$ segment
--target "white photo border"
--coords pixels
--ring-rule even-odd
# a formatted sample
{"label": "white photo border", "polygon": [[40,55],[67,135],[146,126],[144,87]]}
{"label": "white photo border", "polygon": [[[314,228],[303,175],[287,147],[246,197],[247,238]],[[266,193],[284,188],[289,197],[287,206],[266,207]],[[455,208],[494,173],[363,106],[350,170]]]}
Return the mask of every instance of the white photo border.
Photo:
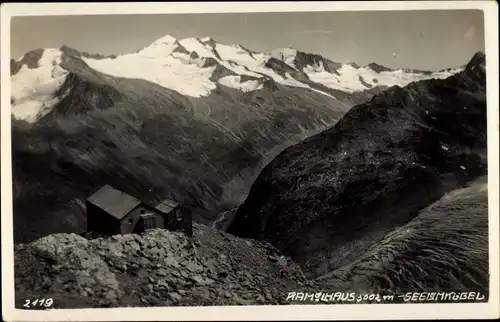
{"label": "white photo border", "polygon": [[[498,318],[499,314],[499,177],[499,140],[498,5],[496,1],[386,1],[340,2],[329,1],[325,2],[237,2],[117,3],[2,3],[1,8],[1,150],[1,205],[2,223],[1,227],[2,263],[2,314],[5,321],[171,321],[282,320],[348,320],[441,319],[446,318],[475,319]],[[167,307],[132,308],[58,309],[43,311],[14,309],[14,256],[12,205],[10,83],[10,19],[15,16],[99,15],[136,14],[217,13],[256,12],[372,11],[443,10],[468,10],[472,9],[482,10],[484,14],[485,34],[485,47],[487,74],[488,174],[490,291],[488,303],[454,304],[380,304],[249,306]]]}

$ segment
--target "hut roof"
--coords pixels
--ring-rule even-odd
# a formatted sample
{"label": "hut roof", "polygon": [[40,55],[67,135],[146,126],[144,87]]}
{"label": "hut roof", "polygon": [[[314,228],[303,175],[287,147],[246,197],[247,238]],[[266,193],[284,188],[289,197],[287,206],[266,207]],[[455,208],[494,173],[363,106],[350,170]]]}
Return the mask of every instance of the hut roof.
{"label": "hut roof", "polygon": [[106,184],[86,200],[96,206],[102,209],[114,217],[120,220],[141,203],[142,202],[138,199],[114,188]]}
{"label": "hut roof", "polygon": [[176,202],[171,200],[165,199],[156,206],[155,208],[160,211],[166,214],[167,214],[177,207],[180,204]]}

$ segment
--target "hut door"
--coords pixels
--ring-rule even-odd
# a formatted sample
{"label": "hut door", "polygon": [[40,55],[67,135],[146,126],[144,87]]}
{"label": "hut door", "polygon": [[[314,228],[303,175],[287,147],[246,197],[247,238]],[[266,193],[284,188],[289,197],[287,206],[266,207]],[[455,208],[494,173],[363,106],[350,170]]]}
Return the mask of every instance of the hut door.
{"label": "hut door", "polygon": [[144,230],[152,229],[157,228],[156,225],[156,216],[150,213],[146,214],[142,214],[141,217],[143,224]]}
{"label": "hut door", "polygon": [[147,218],[149,219],[145,219],[144,224],[145,229],[152,229],[156,228],[155,218]]}
{"label": "hut door", "polygon": [[182,225],[183,216],[182,209],[178,209],[178,210],[173,212],[169,214],[169,225],[168,229],[172,231],[180,229]]}

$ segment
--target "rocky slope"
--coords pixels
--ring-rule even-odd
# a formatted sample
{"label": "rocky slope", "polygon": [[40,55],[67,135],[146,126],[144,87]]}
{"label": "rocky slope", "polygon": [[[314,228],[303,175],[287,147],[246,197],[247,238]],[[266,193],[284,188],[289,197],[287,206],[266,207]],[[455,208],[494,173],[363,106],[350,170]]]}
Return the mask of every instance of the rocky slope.
{"label": "rocky slope", "polygon": [[[70,308],[124,306],[255,305],[290,304],[299,302],[288,300],[288,292],[310,292],[316,295],[305,303],[340,303],[339,298],[329,299],[324,295],[342,292],[350,297],[344,303],[379,301],[362,301],[357,296],[365,294],[391,294],[400,295],[405,292],[481,292],[481,298],[487,301],[488,281],[487,185],[486,178],[480,178],[467,187],[453,191],[420,212],[407,224],[387,233],[382,240],[350,263],[316,279],[306,279],[299,266],[268,243],[244,239],[201,225],[194,225],[194,235],[191,240],[179,233],[172,233],[165,230],[153,230],[141,235],[118,235],[113,237],[88,240],[76,234],[56,234],[44,237],[29,244],[15,245],[15,263],[16,307],[22,308],[25,299],[39,297],[54,299],[54,308]],[[395,297],[389,303],[402,302],[403,298]]]}
{"label": "rocky slope", "polygon": [[368,102],[354,107],[333,127],[283,151],[263,170],[251,188],[249,196],[238,210],[228,231],[238,236],[267,241],[296,260],[309,276],[320,276],[352,262],[368,249],[377,245],[386,233],[411,221],[422,209],[443,196],[448,191],[462,187],[465,183],[485,173],[487,169],[486,150],[485,54],[477,53],[462,72],[443,80],[426,80],[412,83],[405,87],[394,86],[381,93]]}
{"label": "rocky slope", "polygon": [[360,256],[348,264],[321,277],[316,280],[336,289],[336,284],[345,288],[377,293],[395,292],[400,294],[406,292],[480,292],[487,300],[489,288],[488,208],[487,176],[478,178],[463,188],[448,192],[440,199],[422,210],[406,224],[387,233],[382,239]]}
{"label": "rocky slope", "polygon": [[195,225],[193,241],[179,233],[172,233],[165,230],[153,230],[141,235],[119,235],[106,239],[101,238],[89,240],[75,234],[56,234],[47,236],[26,245],[17,245],[15,251],[16,296],[19,304],[27,295],[40,294],[54,298],[56,307],[78,307],[180,305],[215,305],[278,304],[284,302],[285,290],[297,290],[308,284],[297,265],[281,255],[271,246],[264,243],[244,240],[201,225]]}
{"label": "rocky slope", "polygon": [[[17,60],[11,60],[12,141],[14,194],[14,221],[16,242],[25,242],[54,232],[78,232],[85,229],[84,200],[104,184],[109,184],[146,201],[154,202],[168,197],[191,207],[198,222],[211,223],[217,214],[235,209],[245,198],[252,183],[262,168],[283,149],[331,126],[354,104],[365,101],[388,85],[424,78],[441,78],[456,71],[431,73],[372,69],[368,66],[355,68],[331,62],[317,55],[313,57],[296,51],[286,57],[276,58],[270,53],[257,53],[238,45],[223,45],[210,38],[178,40],[167,35],[135,53],[108,57],[80,52],[66,46],[56,49],[35,49]],[[348,88],[338,87],[359,74],[377,77],[378,85],[363,86],[357,80]],[[308,66],[316,66],[313,73]],[[222,228],[228,224],[220,221]]]}

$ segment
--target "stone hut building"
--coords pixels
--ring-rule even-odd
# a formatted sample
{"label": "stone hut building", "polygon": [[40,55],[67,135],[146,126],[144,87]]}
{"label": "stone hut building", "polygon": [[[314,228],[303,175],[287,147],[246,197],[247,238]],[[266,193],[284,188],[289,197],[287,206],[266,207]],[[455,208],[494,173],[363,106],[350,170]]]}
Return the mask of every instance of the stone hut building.
{"label": "stone hut building", "polygon": [[181,230],[188,236],[192,236],[192,220],[190,211],[182,207],[176,202],[169,200],[165,200],[154,207],[138,199],[108,185],[105,185],[87,199],[86,203],[87,221],[87,231],[99,233],[106,235],[137,233],[143,232],[149,229],[160,228],[176,231]]}

